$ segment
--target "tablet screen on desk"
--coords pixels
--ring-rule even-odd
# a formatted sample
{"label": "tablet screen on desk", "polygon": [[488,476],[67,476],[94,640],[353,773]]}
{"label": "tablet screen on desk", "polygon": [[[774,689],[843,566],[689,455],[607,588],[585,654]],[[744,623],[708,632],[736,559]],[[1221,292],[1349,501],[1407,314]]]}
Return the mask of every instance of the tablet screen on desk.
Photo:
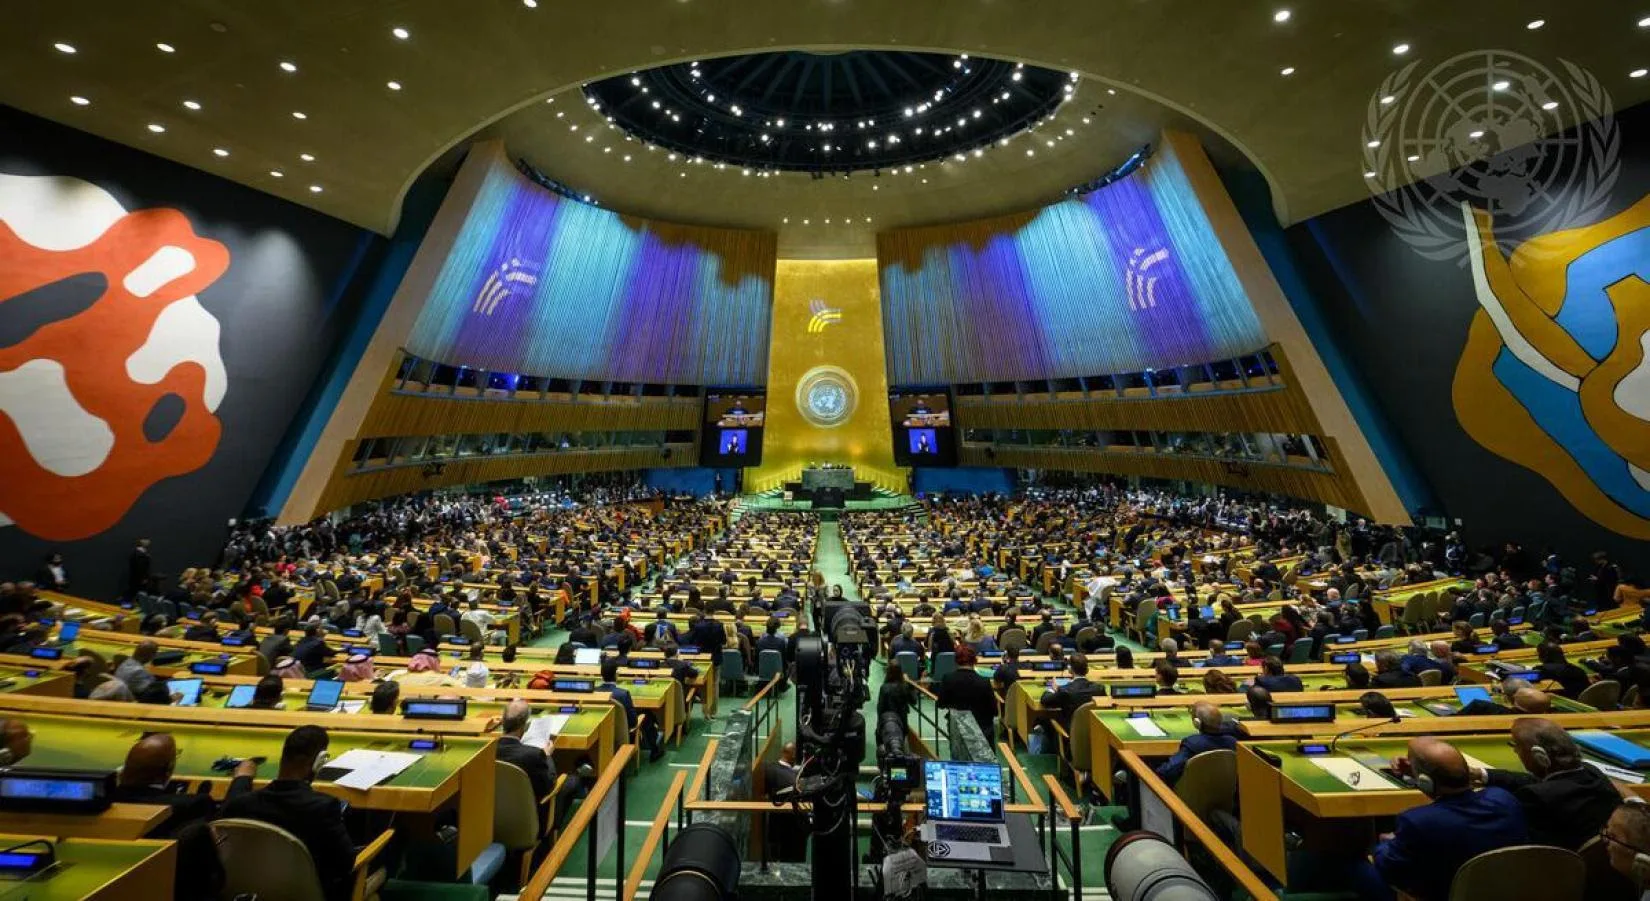
{"label": "tablet screen on desk", "polygon": [[58,638],[59,642],[66,644],[75,641],[81,629],[81,623],[77,622],[66,622],[60,627]]}
{"label": "tablet screen on desk", "polygon": [[1455,693],[1460,703],[1464,706],[1468,705],[1475,701],[1480,700],[1488,702],[1492,700],[1490,693],[1486,688],[1475,686],[1461,686],[1455,688]]}
{"label": "tablet screen on desk", "polygon": [[600,664],[601,660],[601,650],[598,648],[578,648],[574,650],[574,665],[594,666]]}
{"label": "tablet screen on desk", "polygon": [[183,696],[177,703],[181,706],[197,706],[204,683],[201,678],[167,680],[167,686],[169,693]]}
{"label": "tablet screen on desk", "polygon": [[317,710],[329,710],[337,706],[344,686],[341,681],[333,680],[316,680],[306,701],[306,707]]}
{"label": "tablet screen on desk", "polygon": [[225,705],[229,708],[245,708],[250,706],[254,699],[256,685],[236,685],[231,691]]}

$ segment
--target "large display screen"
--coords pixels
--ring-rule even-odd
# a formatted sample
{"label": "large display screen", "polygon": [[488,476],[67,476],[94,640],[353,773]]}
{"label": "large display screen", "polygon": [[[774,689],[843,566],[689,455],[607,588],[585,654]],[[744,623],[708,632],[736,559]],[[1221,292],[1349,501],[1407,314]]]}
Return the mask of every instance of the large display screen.
{"label": "large display screen", "polygon": [[902,466],[956,466],[956,445],[949,393],[943,389],[911,391],[899,390],[890,393],[890,407],[895,462]]}
{"label": "large display screen", "polygon": [[748,467],[760,464],[765,420],[765,397],[759,392],[747,390],[725,391],[713,389],[706,394],[704,426],[701,442],[700,464],[711,467]]}

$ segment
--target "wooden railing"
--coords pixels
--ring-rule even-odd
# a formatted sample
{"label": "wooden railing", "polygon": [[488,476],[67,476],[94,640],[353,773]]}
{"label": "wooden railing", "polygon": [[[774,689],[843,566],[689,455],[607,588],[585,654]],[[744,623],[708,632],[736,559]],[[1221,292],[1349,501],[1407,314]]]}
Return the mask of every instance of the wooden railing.
{"label": "wooden railing", "polygon": [[1216,861],[1249,896],[1254,901],[1278,901],[1277,895],[1212,831],[1136,753],[1122,749],[1117,755],[1118,761],[1148,790],[1160,799],[1191,840],[1203,846]]}
{"label": "wooden railing", "polygon": [[[610,792],[617,790],[619,782],[636,751],[634,744],[624,744],[617,752],[580,805],[543,861],[528,880],[519,895],[520,901],[542,901],[546,892],[567,861],[579,840],[585,838],[592,843],[596,841],[593,823],[597,813]],[[586,873],[588,879],[595,879],[595,872]],[[623,831],[622,814],[618,828]]]}

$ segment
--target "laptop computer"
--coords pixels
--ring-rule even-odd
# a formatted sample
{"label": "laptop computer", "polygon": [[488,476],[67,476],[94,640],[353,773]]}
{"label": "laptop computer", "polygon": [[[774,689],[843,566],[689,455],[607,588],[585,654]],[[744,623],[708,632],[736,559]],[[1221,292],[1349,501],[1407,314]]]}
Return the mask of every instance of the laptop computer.
{"label": "laptop computer", "polygon": [[306,700],[305,710],[315,712],[329,712],[338,706],[344,685],[340,680],[314,680],[311,691]]}
{"label": "laptop computer", "polygon": [[1006,863],[1014,858],[1008,843],[1001,770],[995,762],[987,764],[929,760],[924,762],[924,772],[927,820],[921,827],[921,838],[928,843],[929,858],[938,859]]}

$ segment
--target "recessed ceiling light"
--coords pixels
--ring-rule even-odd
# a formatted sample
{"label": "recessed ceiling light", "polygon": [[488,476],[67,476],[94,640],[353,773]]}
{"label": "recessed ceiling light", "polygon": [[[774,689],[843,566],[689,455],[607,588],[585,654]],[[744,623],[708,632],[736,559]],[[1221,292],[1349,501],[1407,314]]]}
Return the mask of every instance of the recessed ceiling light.
{"label": "recessed ceiling light", "polygon": [[1650,70],[1640,68],[1634,70],[1629,73],[1629,77],[1634,78],[1641,78],[1650,73]]}
{"label": "recessed ceiling light", "polygon": [[1278,23],[1283,23],[1289,21],[1292,14],[1289,9],[1280,9],[1274,13],[1273,20]]}
{"label": "recessed ceiling light", "polygon": [[307,119],[307,114],[300,111],[294,111],[292,114],[293,118],[301,120]]}
{"label": "recessed ceiling light", "polygon": [[150,132],[158,134],[166,131],[165,127],[157,123],[150,123],[147,127]]}
{"label": "recessed ceiling light", "polygon": [[90,104],[90,100],[84,96],[74,95],[69,98],[74,105],[81,106],[86,106]]}
{"label": "recessed ceiling light", "polygon": [[1296,71],[1295,67],[1291,66],[1283,68],[1280,72],[1281,75],[1286,77],[1292,75]]}
{"label": "recessed ceiling light", "polygon": [[1644,28],[1650,28],[1650,16],[1640,19],[1637,23],[1639,27]]}
{"label": "recessed ceiling light", "polygon": [[284,177],[284,173],[279,170],[270,170],[269,174],[273,177],[278,178]]}
{"label": "recessed ceiling light", "polygon": [[1560,104],[1556,101],[1548,101],[1542,105],[1542,109],[1549,111],[1557,109]]}
{"label": "recessed ceiling light", "polygon": [[288,73],[295,73],[297,70],[297,66],[293,63],[289,61],[281,61],[278,66],[284,71]]}
{"label": "recessed ceiling light", "polygon": [[1492,83],[1492,88],[1494,91],[1501,92],[1508,90],[1510,87],[1510,81],[1504,80],[1500,80]]}
{"label": "recessed ceiling light", "polygon": [[1408,43],[1400,43],[1392,47],[1392,53],[1395,55],[1403,55],[1408,53],[1411,48]]}
{"label": "recessed ceiling light", "polygon": [[410,37],[410,33],[405,27],[396,27],[392,29],[392,35],[398,39],[405,40]]}
{"label": "recessed ceiling light", "polygon": [[309,185],[309,191],[313,193],[321,193],[323,190],[322,186],[318,185]]}
{"label": "recessed ceiling light", "polygon": [[219,148],[214,148],[212,152],[219,157],[226,157],[229,155],[229,151],[221,147]]}
{"label": "recessed ceiling light", "polygon": [[1377,173],[1374,171],[1366,171],[1363,175],[1367,178],[1373,178],[1377,177]]}
{"label": "recessed ceiling light", "polygon": [[812,222],[808,219],[804,219],[803,222],[804,225],[808,225]]}
{"label": "recessed ceiling light", "polygon": [[316,159],[312,154],[308,153],[301,153],[299,156],[302,161],[307,162],[312,162]]}
{"label": "recessed ceiling light", "polygon": [[630,155],[626,155],[623,157],[623,161],[627,163],[631,161],[632,157]]}
{"label": "recessed ceiling light", "polygon": [[169,43],[159,42],[155,46],[160,51],[168,54],[175,53],[175,47]]}
{"label": "recessed ceiling light", "polygon": [[536,8],[538,4],[537,5],[537,0],[522,0],[524,6],[530,9]]}
{"label": "recessed ceiling light", "polygon": [[402,89],[402,85],[397,81],[387,81],[386,87],[393,91],[399,91]]}
{"label": "recessed ceiling light", "polygon": [[1386,95],[1380,98],[1380,103],[1383,105],[1389,105],[1395,102],[1397,98],[1393,95]]}
{"label": "recessed ceiling light", "polygon": [[1526,28],[1529,30],[1537,30],[1541,28],[1546,24],[1544,19],[1535,19],[1526,24]]}
{"label": "recessed ceiling light", "polygon": [[784,217],[783,219],[782,217],[782,224],[788,224],[789,220],[788,217]]}
{"label": "recessed ceiling light", "polygon": [[199,111],[201,108],[201,104],[193,100],[184,100],[183,104],[186,108],[195,111]]}
{"label": "recessed ceiling light", "polygon": [[1377,139],[1367,142],[1366,146],[1370,148],[1376,148],[1381,145],[1381,141]]}
{"label": "recessed ceiling light", "polygon": [[1473,139],[1478,139],[1483,137],[1485,133],[1483,130],[1475,130],[1469,133],[1469,137]]}
{"label": "recessed ceiling light", "polygon": [[1027,148],[1026,153],[1028,157],[1035,155],[1035,151],[1031,148]]}
{"label": "recessed ceiling light", "polygon": [[73,54],[77,52],[77,50],[73,45],[63,42],[58,42],[54,44],[55,49],[64,54]]}
{"label": "recessed ceiling light", "polygon": [[1418,155],[1411,155],[1407,157],[1407,161],[1412,163],[1417,162],[1422,158]]}

